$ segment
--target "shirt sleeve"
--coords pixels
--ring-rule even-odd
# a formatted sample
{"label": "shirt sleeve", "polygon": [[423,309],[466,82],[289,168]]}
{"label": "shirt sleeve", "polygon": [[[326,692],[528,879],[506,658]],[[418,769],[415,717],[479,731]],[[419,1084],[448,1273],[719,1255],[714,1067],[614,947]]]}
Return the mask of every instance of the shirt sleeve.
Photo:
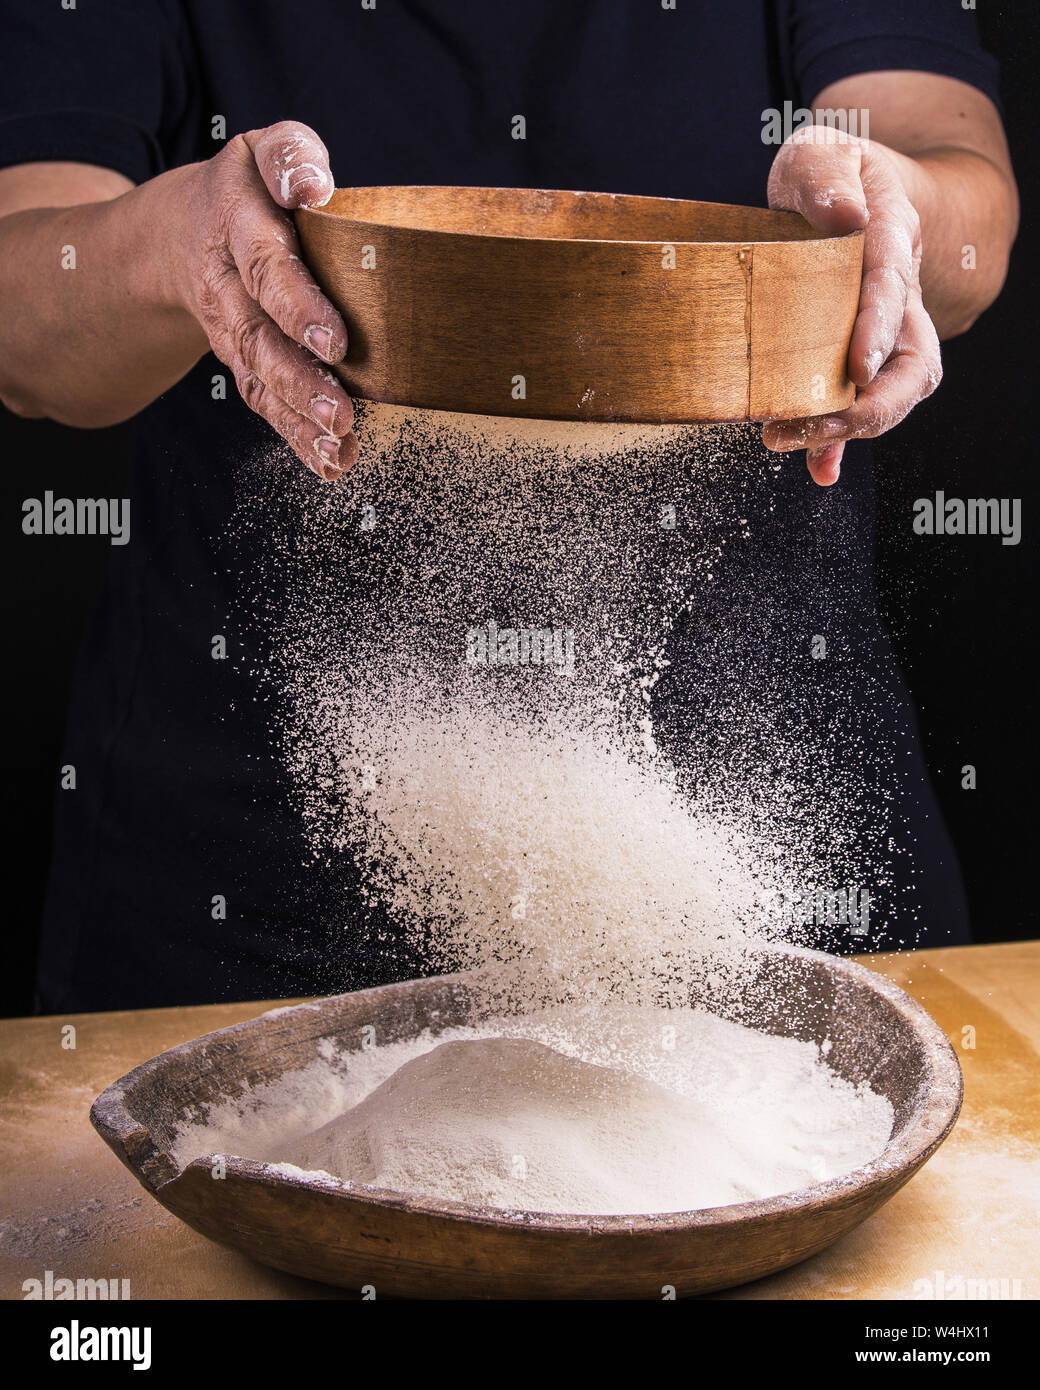
{"label": "shirt sleeve", "polygon": [[831,83],[863,72],[887,70],[916,70],[952,77],[978,88],[999,106],[997,61],[981,47],[974,11],[963,9],[958,0],[788,0],[787,7],[792,74],[801,100],[806,106]]}
{"label": "shirt sleeve", "polygon": [[0,0],[0,24],[8,57],[0,90],[0,167],[29,162],[54,160],[83,162],[114,169],[138,184],[168,168],[172,131],[186,118],[187,82],[177,10],[164,0],[88,0],[66,10],[57,0]]}

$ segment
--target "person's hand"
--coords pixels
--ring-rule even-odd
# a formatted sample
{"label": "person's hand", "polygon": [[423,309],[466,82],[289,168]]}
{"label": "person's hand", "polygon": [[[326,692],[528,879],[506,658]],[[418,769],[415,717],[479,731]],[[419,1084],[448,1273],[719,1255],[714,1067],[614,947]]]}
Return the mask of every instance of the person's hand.
{"label": "person's hand", "polygon": [[847,372],[858,389],[854,404],[843,412],[795,420],[767,422],[762,431],[766,446],[777,451],[806,449],[809,470],[816,483],[827,486],[837,481],[845,440],[880,435],[900,422],[911,409],[935,390],[943,376],[937,333],[923,305],[919,273],[921,257],[921,222],[905,191],[895,157],[886,148],[822,125],[796,131],[780,149],[772,166],[768,186],[769,206],[798,212],[816,229],[831,236],[864,229],[863,278],[858,313],[849,348]]}
{"label": "person's hand", "polygon": [[357,459],[357,440],[351,432],[354,411],[348,394],[326,366],[344,358],[348,335],[342,317],[326,299],[302,263],[293,222],[287,209],[323,206],[335,190],[326,147],[310,128],[289,121],[234,137],[217,156],[184,170],[178,226],[184,230],[175,251],[177,297],[198,321],[215,355],[232,370],[239,392],[249,407],[269,422],[305,464],[326,481],[334,481]]}

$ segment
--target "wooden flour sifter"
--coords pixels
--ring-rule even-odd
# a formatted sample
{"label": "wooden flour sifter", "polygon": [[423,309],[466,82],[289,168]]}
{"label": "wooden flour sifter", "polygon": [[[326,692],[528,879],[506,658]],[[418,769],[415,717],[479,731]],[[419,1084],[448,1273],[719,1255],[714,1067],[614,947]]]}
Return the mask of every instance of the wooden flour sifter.
{"label": "wooden flour sifter", "polygon": [[598,193],[470,187],[392,186],[340,189],[324,208],[294,214],[305,260],[319,284],[346,319],[350,340],[346,360],[334,370],[352,394],[376,401],[477,414],[572,420],[634,422],[739,421],[816,415],[846,408],[856,395],[845,369],[861,281],[862,233],[822,238],[798,214],[692,201]]}

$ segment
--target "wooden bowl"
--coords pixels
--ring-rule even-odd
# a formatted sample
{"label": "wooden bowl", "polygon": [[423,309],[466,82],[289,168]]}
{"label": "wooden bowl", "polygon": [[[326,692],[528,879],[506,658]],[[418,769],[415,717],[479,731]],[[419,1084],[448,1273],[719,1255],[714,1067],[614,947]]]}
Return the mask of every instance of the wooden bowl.
{"label": "wooden bowl", "polygon": [[130,1072],[96,1099],[90,1115],[96,1130],[159,1202],[202,1234],[282,1270],[358,1290],[373,1285],[379,1297],[462,1298],[660,1298],[666,1285],[683,1297],[733,1286],[792,1265],[830,1244],[880,1207],[919,1169],[951,1130],[959,1110],[963,1085],[957,1058],[937,1024],[898,987],[853,962],[810,951],[765,948],[749,964],[749,995],[762,1001],[761,1027],[775,1034],[831,1043],[828,1061],[845,1080],[866,1081],[890,1099],[895,1113],[893,1134],[879,1158],[843,1177],[776,1198],[684,1213],[602,1217],[510,1213],[406,1197],[388,1191],[347,1189],[334,1180],[283,1176],[259,1161],[229,1156],[224,1180],[213,1179],[211,1158],[197,1158],[181,1170],[170,1153],[176,1127],[189,1111],[240,1095],[245,1085],[268,1081],[313,1062],[320,1039],[335,1039],[350,1052],[359,1048],[367,1024],[384,1043],[477,1020],[477,1004],[463,977],[448,976],[388,986],[275,1011],[172,1049]]}
{"label": "wooden bowl", "polygon": [[351,346],[338,374],[351,393],[382,402],[480,414],[575,420],[651,422],[730,421],[815,415],[848,407],[855,396],[845,364],[861,286],[862,234],[822,238],[798,214],[652,197],[547,190],[403,186],[340,189],[321,210],[299,210],[295,215],[305,262],[347,322]]}

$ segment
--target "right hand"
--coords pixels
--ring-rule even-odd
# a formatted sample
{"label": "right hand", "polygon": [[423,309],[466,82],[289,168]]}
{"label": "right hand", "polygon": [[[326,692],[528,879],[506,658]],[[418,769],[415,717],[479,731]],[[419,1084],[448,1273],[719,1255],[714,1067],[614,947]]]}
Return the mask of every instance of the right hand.
{"label": "right hand", "polygon": [[358,458],[351,399],[327,366],[343,359],[348,344],[345,322],[305,269],[289,208],[324,206],[335,189],[325,145],[310,128],[290,121],[235,136],[219,154],[184,171],[186,197],[181,209],[187,233],[177,252],[177,297],[198,321],[215,355],[232,370],[241,398],[286,440],[300,459],[322,479],[335,482]]}

